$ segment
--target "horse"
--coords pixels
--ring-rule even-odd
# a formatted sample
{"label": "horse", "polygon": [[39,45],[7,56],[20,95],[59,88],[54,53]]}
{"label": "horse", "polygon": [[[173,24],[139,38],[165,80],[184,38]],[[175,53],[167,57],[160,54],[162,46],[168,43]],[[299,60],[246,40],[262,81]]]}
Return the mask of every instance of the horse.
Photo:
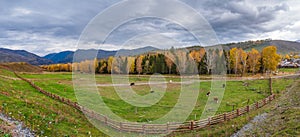
{"label": "horse", "polygon": [[218,97],[214,97],[214,100],[217,104],[218,102]]}
{"label": "horse", "polygon": [[206,96],[209,96],[211,92],[209,92],[211,91],[207,92]]}

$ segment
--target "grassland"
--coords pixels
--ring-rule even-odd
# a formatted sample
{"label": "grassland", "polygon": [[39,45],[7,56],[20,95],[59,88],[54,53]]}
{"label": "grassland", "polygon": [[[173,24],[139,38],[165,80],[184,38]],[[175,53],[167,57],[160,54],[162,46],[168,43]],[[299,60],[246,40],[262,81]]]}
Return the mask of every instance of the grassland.
{"label": "grassland", "polygon": [[[38,92],[25,82],[20,80],[7,79],[0,76],[0,102],[2,112],[16,119],[24,122],[26,126],[35,131],[37,135],[46,136],[91,136],[105,136],[99,131],[89,123],[82,113],[68,106],[50,98]],[[113,82],[110,75],[96,75],[97,85],[106,84],[108,85],[99,87],[99,91],[105,102],[111,109],[117,115],[131,121],[145,122],[154,120],[166,114],[175,104],[180,93],[180,85],[175,83],[167,83],[167,91],[161,100],[156,104],[150,107],[138,108],[138,113],[135,112],[136,107],[132,106],[121,99],[117,94],[113,86],[108,84]],[[247,80],[245,81],[228,81],[226,87],[225,94],[217,113],[227,112],[232,110],[232,105],[235,105],[235,108],[241,107],[259,100],[269,95],[268,80]],[[29,73],[23,73],[20,75],[32,81],[37,85],[45,90],[70,99],[73,101],[77,101],[74,92],[71,73],[41,73],[37,74]],[[207,81],[200,82],[200,92],[196,106],[193,111],[188,120],[198,119],[202,111],[207,99],[206,93],[210,90],[211,83]],[[277,93],[286,89],[287,86],[291,84],[294,80],[285,80],[279,79],[273,81],[273,90]],[[138,85],[131,87],[134,91],[141,95],[149,94],[151,88],[147,85]],[[149,81],[150,76],[136,76],[132,75],[128,81],[132,82],[140,83]],[[215,126],[211,129],[217,132],[207,132],[201,129],[197,134],[203,135],[215,133],[221,135],[224,129],[219,130],[220,126]],[[0,68],[0,75],[15,78],[14,73]],[[166,78],[166,81],[172,80],[174,82],[180,82],[180,77],[171,76]],[[241,127],[248,119],[238,118]],[[243,86],[244,83],[249,83],[249,86]],[[233,133],[234,130],[229,130],[228,133]]]}
{"label": "grassland", "polygon": [[[36,135],[45,136],[89,136],[89,134],[96,136],[103,136],[105,135],[98,130],[89,123],[83,114],[75,109],[50,98],[38,92],[34,89],[27,83],[23,81],[19,80],[15,80],[0,78],[0,97],[1,111],[7,115],[13,118],[24,122],[24,124],[35,132],[36,132]],[[15,77],[11,72],[1,69],[0,73],[3,75]]]}
{"label": "grassland", "polygon": [[[139,107],[136,114],[136,107],[129,104],[122,100],[115,91],[114,86],[104,86],[98,87],[104,101],[110,108],[114,113],[128,120],[133,121],[143,122],[152,121],[156,119],[161,117],[171,110],[176,103],[180,93],[180,84],[167,83],[167,91],[160,101],[156,104],[150,107]],[[233,104],[235,108],[242,107],[255,102],[264,98],[269,94],[268,80],[248,80],[244,81],[227,81],[226,85],[227,85],[222,101],[217,113],[221,113],[231,111],[233,108]],[[71,81],[72,77],[71,73],[64,73],[62,74],[23,74],[22,76],[31,80],[34,81],[35,84],[48,91],[70,99],[76,102],[76,99]],[[196,115],[196,120],[201,115],[207,100],[206,93],[210,90],[211,82],[205,81],[200,83],[200,91],[198,99],[196,106],[191,114],[187,120],[194,120]],[[273,91],[278,92],[284,90],[293,80],[282,80],[278,79],[273,81]],[[142,95],[149,94],[151,88],[147,85],[138,85],[131,88],[138,94]],[[96,75],[97,84],[107,84],[112,82],[110,75]],[[147,82],[150,76],[145,76],[141,77],[137,76],[130,76],[130,82]],[[167,80],[180,81],[179,77],[168,77]],[[243,86],[244,83],[248,83],[250,86]]]}
{"label": "grassland", "polygon": [[242,136],[300,136],[299,127],[300,118],[299,115],[299,104],[300,94],[299,90],[300,86],[300,81],[298,78],[293,84],[293,86],[288,86],[287,90],[283,90],[283,93],[277,94],[277,98],[268,105],[260,109],[253,111],[242,116],[220,124],[210,126],[196,131],[192,131],[183,133],[174,133],[169,136],[178,137],[205,136],[212,136],[225,137],[230,136],[234,133],[239,131],[243,126],[256,116],[267,113],[266,118],[262,121],[258,122],[254,122],[252,128],[251,128],[243,133]]}

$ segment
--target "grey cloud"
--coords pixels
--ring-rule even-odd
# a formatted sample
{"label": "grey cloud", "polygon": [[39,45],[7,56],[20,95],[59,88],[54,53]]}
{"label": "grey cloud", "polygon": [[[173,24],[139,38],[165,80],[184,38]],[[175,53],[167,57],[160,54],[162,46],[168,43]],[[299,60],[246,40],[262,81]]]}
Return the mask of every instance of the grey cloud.
{"label": "grey cloud", "polygon": [[[222,42],[228,42],[228,39],[232,39],[229,41],[236,41],[245,40],[249,39],[249,34],[263,33],[268,31],[272,31],[279,28],[272,28],[272,30],[268,30],[266,23],[274,21],[276,19],[278,12],[287,12],[289,9],[289,7],[284,1],[280,3],[267,5],[267,4],[262,6],[253,1],[251,2],[247,0],[233,0],[223,1],[211,0],[209,1],[202,1],[197,8],[208,20],[212,26],[215,30]],[[287,24],[281,24],[276,27],[281,27]]]}
{"label": "grey cloud", "polygon": [[[61,0],[43,1],[39,0],[25,1],[12,0],[8,1],[2,0],[0,4],[0,47],[4,47],[18,49],[29,49],[34,52],[43,55],[55,51],[67,49],[74,49],[74,46],[82,31],[91,19],[100,12],[121,0],[94,0],[90,1],[70,0]],[[239,41],[262,38],[270,36],[277,36],[276,30],[281,30],[278,32],[286,32],[293,35],[289,37],[294,38],[299,37],[299,31],[295,25],[300,19],[297,2],[290,0],[283,1],[279,0],[264,1],[248,0],[180,0],[194,8],[205,17],[212,26],[222,43],[234,41]],[[196,43],[194,38],[182,27],[174,23],[152,19],[147,19],[143,20],[134,20],[116,29],[108,39],[108,42],[105,48],[112,47],[116,49],[118,44],[137,35],[149,32],[164,33],[164,35],[180,40],[182,44],[187,45]],[[156,3],[148,3],[144,2],[143,8],[147,8],[147,4],[158,4]],[[158,7],[165,7],[162,4]],[[102,43],[97,41],[94,44]],[[157,8],[157,12],[161,11]],[[283,38],[289,38],[288,36]]]}

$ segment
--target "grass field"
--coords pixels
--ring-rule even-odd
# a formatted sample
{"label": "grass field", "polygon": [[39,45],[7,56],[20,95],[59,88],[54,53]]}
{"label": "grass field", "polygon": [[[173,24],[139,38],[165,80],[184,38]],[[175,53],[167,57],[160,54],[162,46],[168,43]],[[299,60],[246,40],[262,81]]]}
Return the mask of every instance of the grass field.
{"label": "grass field", "polygon": [[[19,80],[15,80],[0,78],[0,100],[1,108],[2,112],[11,117],[20,121],[23,121],[25,125],[34,131],[37,135],[46,136],[88,136],[90,133],[94,136],[104,136],[104,134],[99,131],[91,124],[87,120],[83,114],[75,109],[50,98],[40,93],[33,88],[27,83],[23,81]],[[12,73],[1,69],[0,74],[15,77]]]}
{"label": "grass field", "polygon": [[266,106],[261,109],[256,110],[246,114],[242,116],[220,124],[210,126],[196,131],[192,131],[184,133],[174,133],[170,136],[176,137],[180,137],[203,136],[212,136],[225,137],[230,136],[234,133],[238,131],[246,124],[256,116],[267,113],[266,119],[260,122],[252,123],[254,127],[250,130],[245,132],[242,136],[300,136],[299,127],[299,122],[300,120],[299,113],[300,115],[299,106],[300,93],[299,95],[300,82],[299,79],[292,83],[295,86],[289,86],[288,88],[289,92],[285,91],[281,94],[277,94],[276,99]]}
{"label": "grass field", "polygon": [[[0,77],[0,94],[1,111],[18,120],[24,121],[25,125],[35,131],[37,135],[48,136],[89,136],[90,134],[93,136],[104,136],[104,134],[99,131],[89,123],[82,113],[66,105],[45,96],[34,89],[24,81],[18,80],[7,79]],[[161,117],[171,110],[175,104],[180,93],[180,84],[168,83],[166,93],[160,101],[151,107],[139,107],[137,115],[135,112],[136,107],[132,106],[120,99],[113,86],[105,86],[97,87],[105,102],[115,114],[130,121],[135,121],[142,122],[151,121]],[[268,84],[268,80],[255,80],[251,81],[228,81],[223,99],[217,113],[227,112],[232,110],[232,105],[238,108],[262,99],[269,94]],[[36,74],[22,73],[21,76],[27,78],[45,90],[70,99],[76,102],[76,98],[74,93],[71,73],[48,73]],[[196,106],[193,111],[188,120],[199,119],[207,99],[206,93],[210,90],[210,81],[205,81],[200,83],[200,92]],[[273,90],[277,93],[283,90],[294,81],[290,80],[286,80],[278,79],[273,81]],[[150,88],[148,85],[138,85],[132,87],[134,91],[141,95],[149,94]],[[112,84],[110,75],[96,75],[97,84]],[[130,82],[147,82],[150,77],[148,76],[133,76],[130,76]],[[6,70],[0,69],[0,75],[11,77],[17,77],[11,72]],[[180,81],[180,77],[167,77],[166,80],[176,82]],[[247,87],[242,85],[246,82],[250,85]]]}
{"label": "grass field", "polygon": [[[136,107],[129,104],[122,100],[115,91],[114,86],[108,86],[98,87],[104,101],[110,108],[114,113],[128,120],[133,121],[143,122],[152,121],[156,119],[161,117],[171,110],[176,103],[180,93],[180,84],[176,84],[169,83],[167,86],[167,90],[165,94],[161,100],[156,104],[150,107],[141,107],[137,108],[138,112],[136,115]],[[268,80],[248,80],[246,81],[227,81],[226,85],[227,85],[223,99],[217,113],[228,112],[232,110],[234,105],[235,109],[241,107],[251,104],[266,97],[269,93]],[[34,83],[47,91],[51,92],[70,99],[76,102],[76,99],[71,81],[72,77],[71,73],[65,73],[61,74],[23,74],[22,76],[31,80],[35,82]],[[210,90],[211,82],[205,81],[200,83],[200,91],[197,103],[192,113],[187,120],[192,120],[199,118],[203,110],[206,103],[207,99],[206,93]],[[273,85],[273,91],[277,92],[285,89],[293,80],[274,80]],[[149,94],[151,88],[147,85],[138,85],[131,88],[138,94],[142,95]],[[105,84],[112,83],[110,75],[96,75],[97,84]],[[147,82],[150,76],[145,76],[141,77],[137,76],[130,76],[130,82]],[[179,77],[168,77],[167,80],[180,81]],[[249,83],[248,87],[242,85],[246,82]]]}

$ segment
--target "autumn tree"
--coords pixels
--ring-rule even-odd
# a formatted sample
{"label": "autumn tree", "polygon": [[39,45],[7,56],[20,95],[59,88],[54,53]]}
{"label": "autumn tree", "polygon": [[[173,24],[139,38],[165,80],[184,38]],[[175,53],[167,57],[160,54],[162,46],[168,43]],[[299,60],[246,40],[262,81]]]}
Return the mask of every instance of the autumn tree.
{"label": "autumn tree", "polygon": [[264,72],[268,72],[275,71],[277,67],[279,62],[280,62],[280,55],[276,53],[277,51],[277,50],[276,46],[266,46],[268,47],[263,48],[262,53],[262,60]]}
{"label": "autumn tree", "polygon": [[168,73],[171,74],[172,67],[174,63],[175,57],[176,56],[172,55],[174,54],[168,51],[167,51],[163,54],[165,54],[165,59],[166,65],[168,69]]}
{"label": "autumn tree", "polygon": [[237,51],[239,52],[239,56],[241,63],[242,67],[241,68],[241,75],[243,76],[245,72],[246,74],[247,70],[247,53],[241,48]]}
{"label": "autumn tree", "polygon": [[107,72],[110,73],[112,72],[112,66],[114,59],[114,57],[112,56],[110,56],[107,61]]}
{"label": "autumn tree", "polygon": [[96,58],[94,58],[94,67],[95,73],[99,72],[99,60]]}
{"label": "autumn tree", "polygon": [[128,72],[126,73],[134,74],[135,72],[135,57],[128,57],[127,60],[128,60],[127,64],[127,68]]}
{"label": "autumn tree", "polygon": [[201,61],[202,56],[201,56],[199,51],[195,50],[192,50],[189,54],[190,59],[191,58],[198,63]]}
{"label": "autumn tree", "polygon": [[292,59],[291,58],[289,54],[286,54],[284,58],[288,60]]}
{"label": "autumn tree", "polygon": [[105,59],[101,59],[103,60],[100,60],[98,64],[99,66],[98,73],[103,74],[103,73],[107,73],[108,72],[107,69],[107,61]]}
{"label": "autumn tree", "polygon": [[137,57],[136,62],[136,70],[139,75],[143,72],[143,68],[142,64],[144,56],[142,55],[141,55]]}
{"label": "autumn tree", "polygon": [[259,71],[260,67],[261,54],[257,50],[253,48],[249,53],[248,51],[248,57],[247,61],[249,69],[252,73],[253,74],[254,74]]}
{"label": "autumn tree", "polygon": [[233,48],[229,51],[230,53],[230,66],[233,71],[234,69],[234,73],[237,74],[243,71],[243,65],[241,61],[243,52],[237,48]]}

